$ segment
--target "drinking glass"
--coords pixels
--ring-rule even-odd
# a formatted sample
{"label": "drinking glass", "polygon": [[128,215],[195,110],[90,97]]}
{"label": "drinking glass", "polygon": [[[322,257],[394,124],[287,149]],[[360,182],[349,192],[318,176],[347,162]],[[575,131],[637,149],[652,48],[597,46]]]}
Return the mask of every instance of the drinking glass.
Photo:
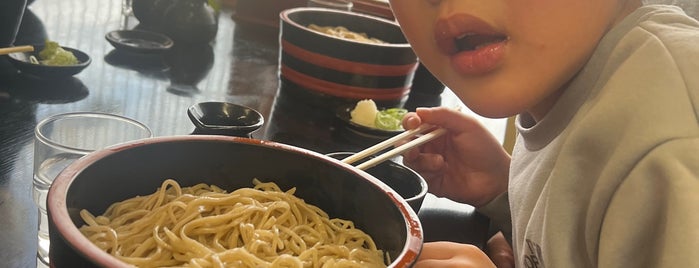
{"label": "drinking glass", "polygon": [[94,112],[76,112],[54,115],[44,119],[38,123],[35,129],[34,149],[33,188],[33,199],[38,207],[39,214],[37,259],[45,264],[49,264],[49,239],[48,220],[46,208],[46,199],[50,185],[57,175],[67,166],[79,158],[99,149],[124,142],[152,137],[152,132],[148,127],[141,123],[132,119],[117,115]]}

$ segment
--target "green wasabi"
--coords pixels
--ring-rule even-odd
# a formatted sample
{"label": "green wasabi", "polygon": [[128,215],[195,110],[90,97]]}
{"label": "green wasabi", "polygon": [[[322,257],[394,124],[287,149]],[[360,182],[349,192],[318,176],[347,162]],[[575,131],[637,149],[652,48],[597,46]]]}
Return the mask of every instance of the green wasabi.
{"label": "green wasabi", "polygon": [[54,66],[59,66],[74,65],[79,63],[78,59],[75,56],[72,52],[66,50],[59,46],[57,42],[46,40],[45,44],[45,48],[39,52],[39,59],[40,64]]}
{"label": "green wasabi", "polygon": [[407,109],[397,108],[390,108],[388,109],[379,111],[376,115],[375,122],[375,126],[380,129],[387,130],[403,130],[401,123],[404,116],[407,112]]}

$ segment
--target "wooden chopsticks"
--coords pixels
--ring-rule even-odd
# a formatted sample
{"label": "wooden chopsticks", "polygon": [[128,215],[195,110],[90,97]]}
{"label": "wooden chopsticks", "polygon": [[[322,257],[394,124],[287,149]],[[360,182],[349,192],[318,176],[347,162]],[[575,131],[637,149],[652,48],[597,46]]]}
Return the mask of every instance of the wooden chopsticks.
{"label": "wooden chopsticks", "polygon": [[410,137],[425,133],[417,138],[408,142],[389,151],[370,159],[369,160],[358,165],[356,167],[362,170],[365,170],[374,166],[409,149],[413,148],[440,136],[446,133],[445,129],[425,124],[423,124],[417,128],[404,132],[350,156],[341,160],[343,163],[351,164],[357,161],[372,155],[395,144],[400,141]]}
{"label": "wooden chopsticks", "polygon": [[16,46],[12,47],[0,48],[0,55],[4,55],[17,52],[27,52],[34,51],[34,47],[30,45],[24,45],[22,46]]}

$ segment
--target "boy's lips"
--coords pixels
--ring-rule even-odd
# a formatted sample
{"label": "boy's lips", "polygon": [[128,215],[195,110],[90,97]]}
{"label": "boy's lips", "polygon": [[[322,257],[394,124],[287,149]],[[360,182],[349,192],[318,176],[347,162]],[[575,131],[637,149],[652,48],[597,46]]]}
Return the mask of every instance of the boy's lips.
{"label": "boy's lips", "polygon": [[503,34],[498,32],[485,22],[475,17],[464,14],[457,14],[446,18],[439,19],[435,24],[435,38],[437,45],[444,54],[450,57],[452,66],[460,73],[467,75],[476,75],[486,73],[496,68],[499,64],[504,56],[504,50],[507,43],[508,37]]}

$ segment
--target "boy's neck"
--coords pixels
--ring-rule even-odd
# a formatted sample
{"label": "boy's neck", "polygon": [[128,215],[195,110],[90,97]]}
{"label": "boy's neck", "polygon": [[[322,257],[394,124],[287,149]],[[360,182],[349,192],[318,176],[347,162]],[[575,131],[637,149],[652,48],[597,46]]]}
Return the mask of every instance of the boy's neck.
{"label": "boy's neck", "polygon": [[562,94],[564,90],[563,88],[567,87],[568,82],[562,89],[557,90],[548,96],[543,100],[535,106],[528,110],[527,112],[532,118],[535,122],[539,122],[549,111],[554,105]]}
{"label": "boy's neck", "polygon": [[619,23],[630,14],[632,13],[643,5],[641,0],[623,0],[621,0],[626,2],[621,6],[619,10],[615,20],[609,25],[609,30]]}
{"label": "boy's neck", "polygon": [[[574,80],[577,75],[576,73],[567,83],[565,83],[562,87],[555,91],[540,102],[535,106],[526,111],[537,123],[544,118],[544,117],[554,105],[565,90],[569,85],[572,80]],[[642,2],[639,0],[620,0],[624,2],[620,7],[617,13],[616,19],[611,22],[607,30],[608,31],[619,23],[630,14],[642,6]]]}

